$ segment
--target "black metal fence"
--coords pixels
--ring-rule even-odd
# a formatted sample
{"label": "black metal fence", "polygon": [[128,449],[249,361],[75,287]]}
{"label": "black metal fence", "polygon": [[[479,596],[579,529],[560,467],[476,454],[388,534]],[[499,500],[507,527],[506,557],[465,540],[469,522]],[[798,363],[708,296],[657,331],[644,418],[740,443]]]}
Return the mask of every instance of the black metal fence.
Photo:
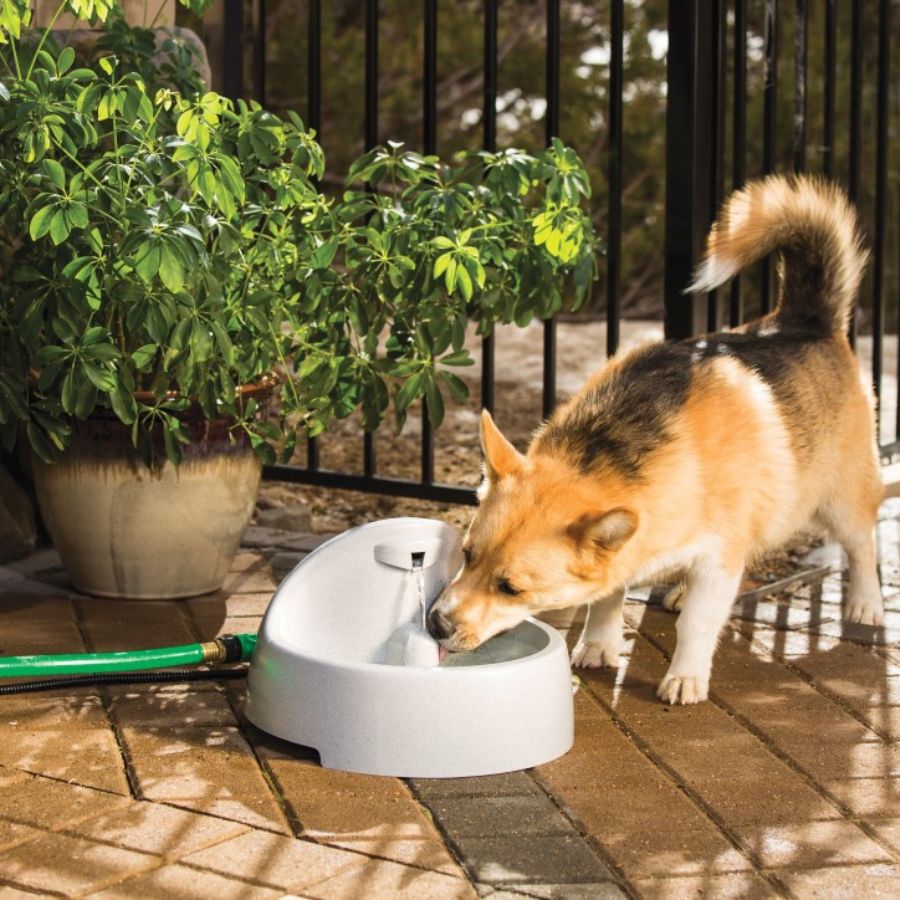
{"label": "black metal fence", "polygon": [[[850,0],[849,85],[839,85],[837,73],[838,0],[822,0],[823,58],[809,59],[809,0],[793,0],[793,48],[780,45],[778,0],[669,0],[667,58],[664,324],[666,337],[679,338],[742,323],[748,276],[705,296],[685,297],[683,293],[719,201],[747,178],[748,127],[762,130],[762,164],[752,175],[776,171],[778,122],[789,112],[793,126],[792,159],[786,169],[807,170],[809,77],[824,81],[821,129],[814,169],[843,182],[854,202],[861,197],[864,128],[862,120],[864,29],[877,30],[877,118],[874,153],[873,272],[868,298],[873,339],[872,378],[880,400],[883,379],[888,181],[891,0]],[[606,264],[607,356],[616,353],[620,341],[622,249],[622,191],[625,0],[609,0],[608,191],[597,202],[606,203]],[[309,440],[306,465],[278,465],[265,470],[268,478],[440,501],[474,503],[473,489],[434,482],[434,434],[423,416],[419,481],[379,476],[373,434],[363,434],[363,472],[356,474],[322,469],[316,439]],[[246,0],[223,0],[223,92],[232,96],[245,96],[245,71],[252,71],[253,94],[266,98],[266,0],[253,0],[253,40],[249,42]],[[429,154],[439,150],[438,89],[438,0],[410,0],[410,16],[417,16],[423,31],[422,149]],[[365,31],[364,121],[360,123],[367,149],[377,142],[379,106],[379,0],[361,0],[359,27]],[[498,0],[483,0],[483,148],[497,149]],[[545,139],[560,135],[560,58],[561,0],[545,0]],[[301,111],[309,125],[319,131],[322,109],[322,0],[295,4],[307,27],[307,109]],[[765,73],[762,122],[748,123],[748,4],[764,14],[763,45]],[[551,413],[556,397],[557,349],[556,321],[543,322],[543,415]],[[849,148],[847,171],[836,171],[836,96],[839,88],[849,90]],[[493,337],[482,338],[481,404],[493,409],[495,370]],[[778,110],[778,72],[785,50],[793,56],[793,109]],[[772,262],[761,264],[754,290],[760,312],[771,310],[774,287]],[[245,67],[244,52],[252,45],[252,66]],[[898,399],[897,433],[900,437],[900,403]]]}

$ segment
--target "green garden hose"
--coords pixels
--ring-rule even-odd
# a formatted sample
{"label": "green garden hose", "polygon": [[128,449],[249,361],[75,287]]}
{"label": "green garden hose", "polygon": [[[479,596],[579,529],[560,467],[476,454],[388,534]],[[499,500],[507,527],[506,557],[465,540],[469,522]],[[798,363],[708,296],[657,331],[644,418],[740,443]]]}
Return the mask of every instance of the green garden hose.
{"label": "green garden hose", "polygon": [[244,662],[251,658],[257,639],[255,634],[225,635],[212,641],[172,647],[130,651],[71,654],[0,657],[0,678],[112,673],[117,672],[132,672],[150,669],[218,663]]}

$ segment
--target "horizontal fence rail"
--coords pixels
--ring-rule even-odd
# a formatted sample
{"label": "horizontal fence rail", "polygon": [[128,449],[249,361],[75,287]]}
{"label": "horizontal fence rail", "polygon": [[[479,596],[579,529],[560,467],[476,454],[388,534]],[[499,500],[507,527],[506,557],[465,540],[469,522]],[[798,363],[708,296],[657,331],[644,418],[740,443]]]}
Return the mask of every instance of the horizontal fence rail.
{"label": "horizontal fence rail", "polygon": [[[735,278],[729,286],[704,297],[683,295],[718,204],[749,178],[777,171],[818,172],[842,182],[855,204],[872,197],[872,273],[862,298],[872,332],[872,379],[878,399],[882,399],[889,240],[891,73],[891,1],[875,0],[863,8],[862,0],[851,0],[849,10],[837,1],[779,0],[686,0],[668,4],[666,78],[664,330],[668,338],[685,338],[726,325],[732,327],[774,306],[776,285],[772,259],[761,264],[758,276]],[[624,165],[628,150],[624,121],[628,73],[625,52],[630,6],[622,0],[608,0],[608,59],[606,196],[595,198],[606,210],[605,243],[606,356],[617,352],[621,337]],[[309,439],[306,465],[267,466],[264,477],[443,502],[475,503],[474,489],[435,481],[435,434],[423,413],[419,480],[386,477],[378,472],[375,434],[362,433],[362,472],[335,472],[321,467],[318,441]],[[246,96],[244,51],[250,48],[253,95],[264,103],[267,95],[266,0],[253,0],[254,32],[249,43],[244,0],[223,0],[223,91],[232,96]],[[422,38],[421,148],[428,154],[439,151],[440,3],[422,0],[414,18]],[[563,39],[571,3],[545,0],[545,141],[562,136]],[[378,0],[362,0],[358,26],[364,35],[362,133],[367,150],[379,141],[379,29],[383,13]],[[485,150],[497,150],[499,14],[505,7],[497,0],[483,0],[481,140]],[[323,73],[321,0],[296,3],[296,17],[306,20],[307,120],[327,150],[330,135],[322,133]],[[542,414],[550,415],[557,400],[557,327],[555,317],[543,322]],[[481,337],[481,407],[495,408],[496,338]],[[865,74],[874,68],[876,121],[870,135],[863,123]],[[763,97],[757,121],[750,121],[750,33],[755,81]],[[821,91],[821,127],[810,120],[811,89]],[[779,102],[779,83],[786,76],[793,85],[793,103]],[[869,139],[874,142],[872,182],[862,166]],[[846,135],[846,165],[839,170],[836,135]],[[877,60],[867,66],[866,48],[877,27]],[[847,95],[847,121],[838,121],[838,101]],[[761,154],[751,166],[748,160],[751,138]],[[900,395],[898,391],[895,436],[900,439]],[[846,84],[838,80],[838,60],[845,61]],[[849,338],[856,342],[858,317],[854,315]],[[823,51],[810,53],[814,34]],[[849,19],[849,40],[839,25]]]}

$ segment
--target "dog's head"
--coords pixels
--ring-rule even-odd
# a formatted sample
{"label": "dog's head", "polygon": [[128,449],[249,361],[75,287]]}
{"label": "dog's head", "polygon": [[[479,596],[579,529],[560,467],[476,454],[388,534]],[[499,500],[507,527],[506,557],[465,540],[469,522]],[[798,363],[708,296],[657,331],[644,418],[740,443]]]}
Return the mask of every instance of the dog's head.
{"label": "dog's head", "polygon": [[638,514],[627,505],[627,494],[611,479],[609,484],[587,479],[564,458],[544,454],[525,457],[503,436],[486,411],[482,415],[481,432],[486,474],[479,492],[480,505],[463,542],[464,566],[429,610],[428,629],[450,651],[472,650],[497,633],[510,629],[528,616],[541,611],[589,603],[621,586],[625,571],[622,554],[638,527]]}

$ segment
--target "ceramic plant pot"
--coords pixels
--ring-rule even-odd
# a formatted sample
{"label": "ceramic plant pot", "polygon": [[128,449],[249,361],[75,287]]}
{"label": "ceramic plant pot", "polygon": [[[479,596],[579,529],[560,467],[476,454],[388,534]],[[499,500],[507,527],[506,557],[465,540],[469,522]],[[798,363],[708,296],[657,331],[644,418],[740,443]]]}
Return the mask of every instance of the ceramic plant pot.
{"label": "ceramic plant pot", "polygon": [[[195,409],[182,415],[193,442],[182,447],[182,463],[177,467],[165,462],[159,469],[148,469],[132,445],[130,429],[109,413],[74,424],[72,444],[60,461],[51,466],[34,459],[33,476],[42,517],[67,570],[78,591],[103,597],[135,599],[183,598],[212,592],[221,588],[253,511],[262,469],[243,432],[229,436],[229,420],[208,421]],[[269,381],[243,388],[245,400],[253,395],[264,408],[274,385]]]}

